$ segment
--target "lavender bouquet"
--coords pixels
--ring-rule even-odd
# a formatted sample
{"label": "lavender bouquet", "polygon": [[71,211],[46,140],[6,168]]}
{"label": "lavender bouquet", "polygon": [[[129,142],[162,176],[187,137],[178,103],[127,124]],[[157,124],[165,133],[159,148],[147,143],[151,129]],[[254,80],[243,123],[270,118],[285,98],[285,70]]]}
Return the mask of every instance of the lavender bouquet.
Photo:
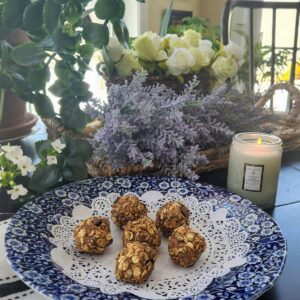
{"label": "lavender bouquet", "polygon": [[182,94],[178,94],[159,83],[153,86],[144,86],[147,76],[146,72],[136,74],[131,82],[125,81],[124,85],[112,85],[109,92],[108,103],[100,108],[99,113],[104,120],[104,126],[98,130],[91,141],[94,147],[96,156],[106,159],[107,164],[116,169],[127,166],[140,164],[146,167],[151,166],[154,162],[158,164],[163,174],[175,176],[184,176],[195,180],[198,176],[193,170],[193,166],[207,163],[206,157],[202,155],[199,150],[230,143],[232,136],[236,130],[248,130],[257,125],[260,121],[253,105],[253,99],[247,99],[235,91],[226,86],[217,89],[210,95],[199,99],[196,95],[196,88],[198,83],[196,79],[188,84]]}

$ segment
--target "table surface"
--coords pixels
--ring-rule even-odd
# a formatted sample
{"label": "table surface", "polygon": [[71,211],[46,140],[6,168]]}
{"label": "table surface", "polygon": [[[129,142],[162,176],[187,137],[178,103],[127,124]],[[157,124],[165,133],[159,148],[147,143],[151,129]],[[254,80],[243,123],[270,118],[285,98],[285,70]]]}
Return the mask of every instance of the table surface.
{"label": "table surface", "polygon": [[[288,244],[288,255],[284,269],[280,277],[272,288],[258,299],[262,300],[295,300],[300,299],[300,286],[299,282],[300,274],[300,256],[299,252],[300,246],[300,151],[292,151],[284,154],[281,169],[276,204],[274,209],[267,211],[275,220],[282,230]],[[42,124],[38,122],[39,130],[33,135],[23,139],[19,143],[23,148],[24,152],[35,160],[37,159],[34,149],[34,143],[39,140],[45,139],[46,135],[45,130]],[[220,186],[225,187],[226,185],[227,169],[222,169],[201,175],[201,181]],[[0,290],[0,297],[13,292],[17,290],[22,291],[28,289],[23,283],[19,282],[5,285],[5,292]],[[10,217],[15,213],[14,209],[6,207],[0,198],[0,221]]]}

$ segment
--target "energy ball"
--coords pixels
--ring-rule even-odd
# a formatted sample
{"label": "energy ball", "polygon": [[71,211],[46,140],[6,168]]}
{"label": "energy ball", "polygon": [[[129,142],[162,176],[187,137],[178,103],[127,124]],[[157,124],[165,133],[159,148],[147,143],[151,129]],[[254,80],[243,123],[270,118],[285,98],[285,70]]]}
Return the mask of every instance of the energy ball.
{"label": "energy ball", "polygon": [[189,213],[190,215],[189,209],[185,207],[182,203],[178,201],[173,201],[175,202],[168,202],[163,205],[158,211],[156,215],[156,225],[163,233],[166,237],[170,236],[175,229],[180,226],[185,225],[189,225]]}
{"label": "energy ball", "polygon": [[177,227],[169,238],[168,249],[171,259],[178,265],[182,267],[189,267],[196,263],[200,256],[206,249],[206,243],[204,237],[198,233],[194,231],[188,226],[184,225],[184,226]]}
{"label": "energy ball", "polygon": [[108,218],[98,216],[94,216],[87,219],[81,222],[76,227],[74,231],[74,237],[76,245],[77,250],[82,253],[102,254],[109,245],[112,244],[113,240],[112,236],[110,232],[110,224]]}
{"label": "energy ball", "polygon": [[129,221],[124,228],[122,239],[123,239],[123,244],[125,247],[128,243],[138,241],[136,242],[144,243],[148,244],[151,247],[156,249],[160,246],[161,240],[159,232],[153,220],[146,216],[143,217],[133,221]]}
{"label": "energy ball", "polygon": [[131,195],[123,195],[116,200],[112,207],[111,213],[113,222],[114,222],[116,226],[123,230],[124,227],[127,223],[129,221],[135,220],[139,218],[147,215],[147,210],[145,206],[140,200],[137,196]]}
{"label": "energy ball", "polygon": [[119,253],[116,258],[116,276],[117,280],[122,281],[128,283],[137,284],[145,282],[153,271],[155,262],[157,255],[157,251],[146,244],[137,242],[133,242],[127,244]]}

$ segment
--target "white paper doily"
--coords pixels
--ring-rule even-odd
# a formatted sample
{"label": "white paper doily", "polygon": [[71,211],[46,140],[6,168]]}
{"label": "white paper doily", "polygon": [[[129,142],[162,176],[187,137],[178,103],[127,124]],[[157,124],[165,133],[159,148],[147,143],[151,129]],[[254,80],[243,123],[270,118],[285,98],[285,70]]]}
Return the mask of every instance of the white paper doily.
{"label": "white paper doily", "polygon": [[51,256],[53,260],[63,271],[69,277],[83,285],[100,288],[103,293],[114,295],[124,292],[128,292],[138,296],[153,299],[165,299],[190,296],[199,293],[210,284],[213,279],[226,274],[233,268],[246,263],[246,256],[249,250],[249,245],[245,242],[247,238],[247,232],[243,231],[238,219],[227,217],[227,210],[222,208],[215,211],[210,201],[199,202],[195,197],[183,197],[178,194],[172,193],[164,195],[156,191],[148,191],[140,197],[147,207],[151,218],[155,219],[155,215],[159,207],[166,202],[174,200],[181,200],[190,210],[190,226],[198,231],[205,237],[207,245],[206,250],[195,265],[189,268],[181,268],[173,263],[168,254],[167,239],[163,238],[154,270],[147,282],[140,285],[132,285],[119,282],[115,278],[115,257],[122,248],[121,236],[122,232],[111,222],[111,228],[114,241],[104,254],[99,256],[78,253],[74,247],[73,234],[74,228],[80,221],[93,215],[100,215],[110,218],[111,205],[120,195],[116,193],[109,194],[105,197],[99,197],[93,200],[91,208],[81,205],[74,207],[72,217],[65,216],[61,217],[59,225],[53,225],[51,231],[54,237],[49,240],[56,248],[52,249]]}

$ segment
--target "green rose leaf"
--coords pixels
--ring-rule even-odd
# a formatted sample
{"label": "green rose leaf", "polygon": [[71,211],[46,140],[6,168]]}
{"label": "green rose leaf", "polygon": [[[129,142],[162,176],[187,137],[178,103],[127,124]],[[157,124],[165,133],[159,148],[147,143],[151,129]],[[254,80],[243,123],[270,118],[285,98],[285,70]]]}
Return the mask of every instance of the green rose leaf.
{"label": "green rose leaf", "polygon": [[30,2],[30,0],[6,0],[2,15],[3,19],[2,21],[4,26],[10,28],[15,28],[22,27],[22,23],[24,11],[26,7]]}
{"label": "green rose leaf", "polygon": [[89,42],[93,43],[96,47],[101,48],[107,45],[109,41],[109,31],[107,26],[105,25],[93,23],[89,23],[84,28],[82,34],[83,38],[88,42]]}
{"label": "green rose leaf", "polygon": [[87,168],[84,161],[83,160],[80,156],[74,156],[72,157],[67,157],[64,161],[64,163],[61,171],[62,175],[63,178],[68,181],[76,181],[85,179],[87,176]]}
{"label": "green rose leaf", "polygon": [[49,150],[52,148],[50,140],[43,140],[35,143],[35,146],[36,152],[38,155],[40,159],[46,159],[48,151]]}
{"label": "green rose leaf", "polygon": [[10,89],[13,85],[13,81],[11,77],[7,74],[4,73],[0,71],[0,89]]}
{"label": "green rose leaf", "polygon": [[22,66],[26,67],[36,65],[43,62],[46,56],[46,55],[43,49],[34,43],[24,43],[14,48],[11,53],[11,56],[14,62]]}
{"label": "green rose leaf", "polygon": [[94,8],[96,16],[100,19],[105,20],[113,19],[118,18],[120,19],[123,18],[125,10],[125,5],[123,1],[121,0],[97,0],[97,1]]}
{"label": "green rose leaf", "polygon": [[36,170],[30,180],[29,184],[29,188],[34,191],[40,193],[44,192],[48,190],[52,187],[57,184],[60,179],[60,173],[57,165],[51,165],[53,166],[48,166],[44,168]]}
{"label": "green rose leaf", "polygon": [[88,161],[91,157],[93,153],[93,149],[90,143],[86,140],[76,138],[78,139],[73,139],[70,144],[70,156],[77,156],[81,157],[83,161]]}
{"label": "green rose leaf", "polygon": [[129,34],[128,29],[123,19],[116,19],[111,21],[113,26],[114,31],[119,41],[123,46],[125,48],[129,49]]}
{"label": "green rose leaf", "polygon": [[39,0],[41,1],[34,2],[28,5],[25,10],[23,18],[24,27],[26,31],[33,34],[37,32],[42,29],[43,23],[43,12],[44,0]]}
{"label": "green rose leaf", "polygon": [[48,81],[50,77],[50,72],[48,68],[43,68],[45,69],[30,72],[27,78],[29,83],[30,83],[33,90],[36,91],[43,90],[45,87],[45,85]]}
{"label": "green rose leaf", "polygon": [[60,24],[60,18],[62,10],[62,6],[56,3],[51,0],[47,0],[44,6],[43,13],[44,25],[48,33],[52,35],[53,34],[55,33],[58,28]]}
{"label": "green rose leaf", "polygon": [[39,116],[40,116],[43,118],[50,118],[55,116],[55,113],[54,108],[52,102],[49,97],[43,94],[36,94],[34,97],[34,102],[35,108]]}
{"label": "green rose leaf", "polygon": [[[71,128],[75,129],[79,132],[81,131],[90,120],[90,119],[89,115],[82,111],[79,106],[75,104],[71,105],[63,105],[62,103],[60,110],[60,114],[62,118],[62,120],[65,126]],[[73,103],[76,103],[77,101],[78,100],[74,99]]]}

